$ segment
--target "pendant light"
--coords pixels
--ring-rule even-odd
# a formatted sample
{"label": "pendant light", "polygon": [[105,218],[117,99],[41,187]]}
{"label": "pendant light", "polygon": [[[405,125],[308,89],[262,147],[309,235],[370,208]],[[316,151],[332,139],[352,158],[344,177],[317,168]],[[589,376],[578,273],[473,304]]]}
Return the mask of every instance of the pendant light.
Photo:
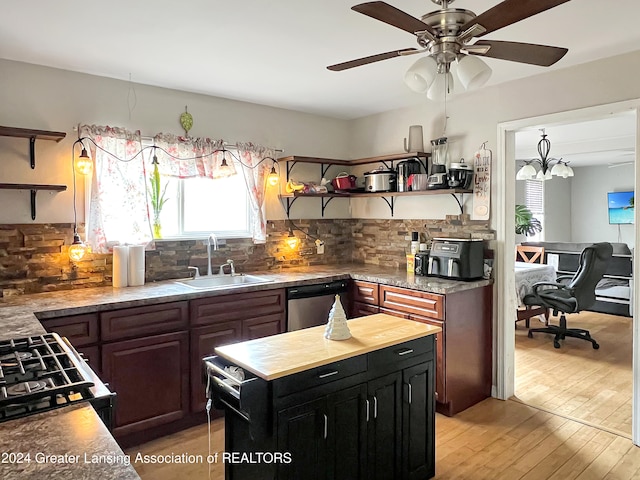
{"label": "pendant light", "polygon": [[[68,253],[70,260],[76,262],[81,260],[89,250],[87,245],[83,243],[78,233],[77,226],[76,190],[76,172],[75,151],[76,142],[82,144],[80,140],[77,140],[72,147],[72,167],[73,189],[73,212],[74,216],[73,239],[72,244],[69,246]],[[82,152],[89,158],[86,154],[86,150],[83,145]]]}
{"label": "pendant light", "polygon": [[271,170],[267,177],[267,181],[270,186],[275,186],[277,185],[279,181],[279,177],[275,169],[275,161],[272,166]]}
{"label": "pendant light", "polygon": [[293,250],[297,248],[299,241],[297,237],[295,236],[291,227],[289,227],[289,232],[287,237],[285,241],[286,241],[287,245]]}
{"label": "pendant light", "polygon": [[90,175],[93,170],[93,164],[91,159],[88,154],[86,149],[80,139],[74,143],[74,156],[75,154],[75,143],[79,143],[82,147],[81,153],[79,157],[74,159],[74,168],[76,172],[82,175]]}

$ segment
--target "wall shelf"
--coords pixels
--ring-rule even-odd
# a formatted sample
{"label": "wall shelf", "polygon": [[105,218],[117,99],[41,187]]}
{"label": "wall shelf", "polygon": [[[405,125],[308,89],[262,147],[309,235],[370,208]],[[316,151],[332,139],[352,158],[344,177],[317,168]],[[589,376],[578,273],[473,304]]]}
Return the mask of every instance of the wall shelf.
{"label": "wall shelf", "polygon": [[22,138],[28,138],[30,141],[29,155],[31,168],[35,170],[35,140],[45,140],[59,142],[66,137],[66,132],[59,132],[40,130],[27,129],[21,128],[0,126],[0,136]]}
{"label": "wall shelf", "polygon": [[[291,194],[283,194],[279,197],[287,202],[285,208],[288,218],[290,214],[291,208],[298,198],[321,198],[321,211],[323,217],[327,205],[334,198],[380,197],[387,203],[393,217],[396,197],[449,194],[455,199],[462,215],[463,211],[462,201],[464,194],[472,194],[473,190],[453,189],[440,189],[434,190],[399,192],[379,192],[327,193],[317,194],[313,193],[307,194],[295,192]],[[294,156],[280,157],[277,162],[286,163],[286,181],[290,180],[290,173],[296,163],[318,164],[321,168],[321,177],[324,177],[330,166],[337,165],[348,167],[353,166],[381,163],[388,169],[394,170],[394,162],[405,160],[409,158],[417,158],[427,172],[430,153],[420,152],[404,152],[402,153],[357,159],[349,161],[345,160],[319,158],[315,157]]]}
{"label": "wall shelf", "polygon": [[36,184],[22,184],[0,183],[0,189],[11,190],[30,190],[31,219],[35,220],[36,216],[36,192],[42,190],[56,192],[64,191],[68,188],[64,185]]}

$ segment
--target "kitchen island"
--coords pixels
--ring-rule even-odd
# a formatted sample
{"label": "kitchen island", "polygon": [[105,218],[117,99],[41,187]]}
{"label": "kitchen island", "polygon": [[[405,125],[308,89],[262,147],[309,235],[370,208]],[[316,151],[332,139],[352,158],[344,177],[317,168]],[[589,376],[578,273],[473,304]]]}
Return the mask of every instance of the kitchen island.
{"label": "kitchen island", "polygon": [[234,461],[226,463],[227,477],[236,479],[289,478],[366,478],[399,478],[428,479],[435,475],[435,413],[434,336],[441,328],[383,314],[377,314],[347,321],[353,337],[342,341],[324,339],[324,326],[316,327],[216,348],[217,355],[206,360],[208,379],[215,406],[225,409],[225,451]]}

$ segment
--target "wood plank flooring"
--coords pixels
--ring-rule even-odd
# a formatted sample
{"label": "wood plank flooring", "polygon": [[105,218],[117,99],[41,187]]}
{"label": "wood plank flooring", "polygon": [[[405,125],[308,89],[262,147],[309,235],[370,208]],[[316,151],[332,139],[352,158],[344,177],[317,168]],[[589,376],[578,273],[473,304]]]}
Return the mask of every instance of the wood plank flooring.
{"label": "wood plank flooring", "polygon": [[[573,480],[628,480],[640,478],[640,450],[627,438],[510,400],[488,399],[452,417],[436,415],[436,480]],[[136,453],[159,455],[187,453],[207,455],[208,449],[207,426],[203,425],[127,450],[133,461]],[[213,463],[210,477],[207,464],[133,464],[143,480],[172,480],[180,478],[210,480],[224,480],[224,469],[221,463]],[[212,422],[212,452],[222,452],[224,448],[223,421],[219,419]]]}
{"label": "wood plank flooring", "polygon": [[[600,345],[600,349],[594,350],[589,342],[570,338],[563,341],[560,349],[554,349],[551,335],[536,333],[532,339],[528,338],[524,322],[519,322],[516,331],[516,377],[515,388],[517,400],[548,411],[606,429],[612,432],[631,438],[632,392],[632,318],[591,312],[567,315],[568,327],[587,328]],[[544,325],[534,317],[531,321],[531,328]],[[550,323],[557,324],[557,318],[553,318]]]}

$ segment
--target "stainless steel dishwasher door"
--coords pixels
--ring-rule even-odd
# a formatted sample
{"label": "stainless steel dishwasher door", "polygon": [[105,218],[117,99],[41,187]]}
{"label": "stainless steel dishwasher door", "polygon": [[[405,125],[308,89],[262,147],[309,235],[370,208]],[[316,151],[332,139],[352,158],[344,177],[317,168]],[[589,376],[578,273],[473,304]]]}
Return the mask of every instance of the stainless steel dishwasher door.
{"label": "stainless steel dishwasher door", "polygon": [[287,331],[292,331],[315,326],[323,325],[327,323],[330,310],[335,300],[335,295],[339,293],[342,306],[346,314],[348,311],[348,301],[347,297],[348,285],[347,281],[334,281],[320,284],[289,288],[287,291]]}

